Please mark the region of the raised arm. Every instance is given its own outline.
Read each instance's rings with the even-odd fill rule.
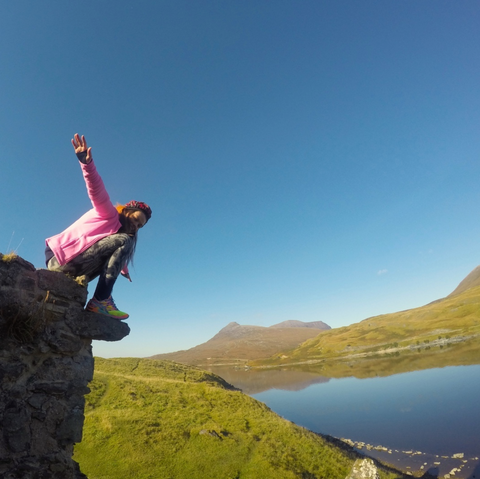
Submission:
[[[88,147],[85,137],[75,134],[71,142],[74,148],[76,154],[81,164],[80,165],[86,186],[88,195],[91,201],[93,207],[101,218],[114,218],[120,227],[121,225],[118,219],[118,212],[111,201],[102,179],[99,174],[95,166],[91,152],[91,148]]]
[[[71,141],[75,151],[76,155],[80,162],[84,164],[88,164],[92,161],[91,146],[90,149],[87,145],[86,139],[82,134],[81,138],[77,132]]]

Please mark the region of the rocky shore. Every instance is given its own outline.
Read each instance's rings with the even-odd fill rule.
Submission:
[[[480,478],[480,457],[468,457],[462,452],[456,453],[449,455],[436,455],[414,450],[401,450],[389,448],[382,445],[372,445],[364,442],[352,440],[347,438],[340,438],[340,440],[367,456],[371,457],[415,477],[425,477],[449,479],[468,479],[477,477]]]

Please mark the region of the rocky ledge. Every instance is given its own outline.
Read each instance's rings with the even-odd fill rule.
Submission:
[[[93,379],[94,361],[92,354],[92,340],[119,341],[131,332],[127,324],[113,319],[84,311],[88,290],[64,274],[38,269],[17,255],[0,255],[0,477],[7,479],[55,479],[86,478],[72,458],[74,444],[81,441],[84,418],[85,394],[89,393],[88,383]]]

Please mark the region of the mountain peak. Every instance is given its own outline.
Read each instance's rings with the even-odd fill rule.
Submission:
[[[231,322],[208,341],[188,350],[162,354],[153,356],[154,359],[167,359],[188,364],[215,364],[228,362],[232,364],[243,363],[251,359],[267,358],[283,350],[289,350],[316,336],[321,332],[318,328],[302,326],[302,321],[295,322],[289,326],[268,327],[248,325],[241,325],[236,322]]]
[[[328,330],[332,328],[325,323],[321,321],[305,322],[297,320],[287,320],[276,324],[269,327],[272,328],[309,328],[323,330]]]
[[[240,324],[236,322],[230,322],[230,323],[219,331],[220,332],[226,332],[237,328],[240,327]]]

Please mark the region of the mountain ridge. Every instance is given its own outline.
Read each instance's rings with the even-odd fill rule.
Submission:
[[[476,322],[480,315],[480,266],[476,266],[449,295],[420,307],[368,318],[348,326],[333,329],[321,321],[308,323],[292,320],[278,323],[269,327],[255,326],[242,326],[235,322],[230,323],[219,331],[212,339],[191,349],[177,352],[154,355],[151,359],[169,359],[186,364],[208,366],[247,364],[253,367],[308,363],[337,358],[357,360],[377,355],[394,354],[411,351],[418,351],[422,348],[442,347],[463,342],[480,334]],[[323,331],[314,328],[324,326]]]
[[[332,329],[306,341],[296,348],[286,352],[278,353],[266,361],[253,361],[248,365],[257,367],[306,364],[317,364],[327,361],[347,361],[351,364],[375,358],[379,359],[388,356],[415,353],[436,348],[441,352],[446,347],[468,342],[480,335],[480,265],[466,276],[452,293],[445,297],[417,308],[371,317],[345,327]]]
[[[304,322],[297,320],[287,320],[270,326],[270,328],[301,327],[311,328],[315,329],[326,330],[331,329],[331,327],[325,323],[321,321],[308,322]]]
[[[480,265],[475,268],[462,280],[454,291],[447,296],[447,298],[460,294],[472,288],[480,285]]]
[[[171,360],[185,364],[208,366],[217,364],[243,364],[250,360],[265,359],[280,351],[292,349],[309,339],[315,337],[319,332],[331,329],[328,325],[320,321],[312,322],[306,322],[291,320],[268,327],[249,325],[241,325],[236,322],[231,322],[209,340],[190,349],[154,355],[151,359]]]

